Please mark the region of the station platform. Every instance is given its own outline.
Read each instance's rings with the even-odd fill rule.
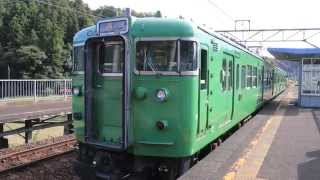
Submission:
[[[296,106],[297,92],[297,88],[291,87],[290,88],[268,104],[255,116],[226,140],[215,150],[209,154],[186,173],[178,179],[181,180],[217,180],[221,179],[226,180],[252,180],[256,179],[271,180],[291,180],[295,179],[302,180],[320,180],[320,109],[314,109],[300,108]]]
[[[35,102],[31,101],[13,102],[8,102],[0,103],[0,123],[5,123],[17,121],[21,121],[30,119],[34,119],[46,116],[60,115],[67,114],[71,113],[72,110],[71,105],[71,98],[66,98],[68,99],[58,99],[60,100],[52,99],[42,100]]]

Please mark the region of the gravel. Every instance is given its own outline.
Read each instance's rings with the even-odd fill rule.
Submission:
[[[73,163],[76,159],[76,154],[74,152],[66,154],[42,161],[36,163],[29,166],[18,169],[0,174],[0,179],[7,180],[62,180],[80,180],[80,178],[78,178],[73,170]]]

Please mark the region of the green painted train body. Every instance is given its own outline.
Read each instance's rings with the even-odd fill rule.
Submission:
[[[109,153],[120,151],[136,160],[140,157],[147,158],[157,158],[157,162],[167,158],[183,159],[193,157],[204,148],[212,143],[222,135],[258,109],[267,101],[279,94],[285,89],[285,75],[283,71],[238,45],[214,33],[210,33],[186,21],[177,19],[145,18],[124,17],[127,21],[128,32],[107,34],[99,33],[103,24],[88,28],[78,33],[74,39],[75,65],[73,79],[73,88],[80,92],[73,96],[74,123],[76,136],[80,143],[80,148],[93,149],[94,152],[102,150]],[[111,57],[113,62],[100,63],[101,58],[108,59],[109,52],[112,46],[112,53],[119,55]],[[161,63],[150,65],[149,61],[151,57]],[[117,64],[113,61],[118,57],[123,57],[123,61]],[[116,18],[101,22],[116,22]],[[84,163],[92,163],[93,155],[91,160],[83,160]],[[163,62],[162,58],[168,58],[171,62]],[[160,98],[165,93],[165,100],[159,100],[158,93]]]

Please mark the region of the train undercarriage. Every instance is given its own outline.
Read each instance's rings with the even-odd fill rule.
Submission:
[[[78,159],[75,163],[75,170],[78,175],[83,179],[95,179],[118,180],[122,179],[135,180],[146,180],[150,179],[161,180],[174,180],[180,175],[187,171],[190,167],[194,159],[190,157],[182,158],[168,158],[152,157],[134,156],[130,154],[123,152],[118,152],[110,151],[102,149],[89,145],[81,143],[78,149]]]

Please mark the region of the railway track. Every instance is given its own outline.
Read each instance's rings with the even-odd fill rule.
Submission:
[[[64,136],[50,139],[44,141],[40,141],[36,143],[27,144],[23,146],[12,149],[8,149],[0,151],[0,173],[10,170],[28,165],[33,163],[60,155],[70,152],[74,150],[74,145],[77,143],[73,135]]]

